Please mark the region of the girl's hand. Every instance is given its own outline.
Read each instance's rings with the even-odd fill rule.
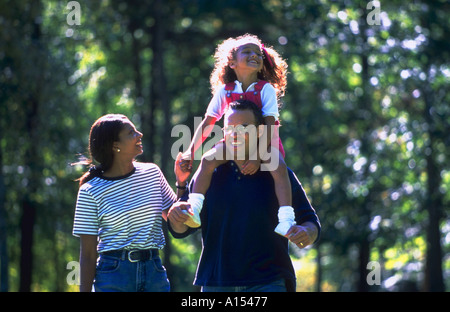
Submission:
[[[180,167],[183,172],[192,172],[193,158],[190,152],[189,151],[184,153],[183,153],[180,158],[179,163]]]
[[[250,175],[255,174],[259,169],[261,164],[261,160],[259,159],[255,160],[247,160],[242,167],[241,172],[245,175],[249,174]]]
[[[192,171],[192,164],[190,167],[185,162],[183,165],[182,153],[179,153],[175,161],[174,168],[174,172],[176,176],[176,180],[177,180],[179,184],[183,183],[187,180],[189,176]]]

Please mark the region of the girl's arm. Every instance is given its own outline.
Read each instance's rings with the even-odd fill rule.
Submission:
[[[216,122],[216,118],[211,116],[206,116],[202,121],[198,128],[196,130],[192,141],[189,147],[189,152],[190,150],[193,156],[195,152],[212,132],[212,129]]]
[[[271,143],[272,142],[276,142],[275,146],[278,147],[278,127],[276,123],[275,117],[271,116],[266,116],[268,117],[264,117],[264,119],[266,127],[264,127],[265,134],[263,134],[262,138],[266,138],[266,140],[261,140],[260,143],[265,145],[264,146],[264,152],[268,153],[267,152]]]
[[[183,153],[181,162],[180,163],[181,170],[184,172],[191,170],[194,157],[196,151],[202,144],[211,133],[214,125],[217,120],[215,117],[210,116],[206,116],[196,130],[194,136],[190,145],[187,151]]]
[[[93,235],[80,235],[80,288],[80,292],[90,292],[92,288],[93,283],[96,271],[97,249],[97,236]]]

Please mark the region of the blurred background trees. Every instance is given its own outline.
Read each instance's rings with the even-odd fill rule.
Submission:
[[[450,288],[449,156],[450,134],[449,1],[330,1],[268,0],[212,1],[156,0],[136,1],[79,1],[81,12],[80,25],[68,25],[69,1],[4,1],[0,2],[0,284],[2,291],[70,291],[78,288],[67,283],[67,263],[78,260],[79,240],[71,235],[74,208],[78,186],[74,181],[86,168],[69,166],[86,152],[90,125],[104,113],[125,113],[144,134],[144,153],[138,160],[158,163],[169,181],[174,181],[171,146],[179,138],[170,136],[173,126],[183,124],[194,130],[194,117],[202,117],[211,96],[209,81],[216,44],[229,37],[247,33],[255,34],[282,54],[289,64],[288,90],[283,100],[281,134],[287,153],[286,161],[298,176],[318,213],[323,227],[321,240],[314,247],[301,251],[293,247],[292,255],[298,278],[298,291],[376,291],[399,290],[444,291]],[[168,244],[164,251],[164,259],[174,291],[198,291],[192,284],[201,246],[199,235],[183,240],[175,240],[168,234]],[[368,285],[369,261],[378,261],[381,269],[381,285]]]

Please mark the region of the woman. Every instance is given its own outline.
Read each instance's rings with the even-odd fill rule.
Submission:
[[[167,219],[167,210],[178,199],[157,165],[150,163],[140,163],[135,161],[135,157],[142,154],[142,135],[125,115],[109,114],[98,119],[91,128],[89,141],[90,163],[94,160],[99,164],[92,167],[79,179],[80,183],[75,213],[73,234],[80,237],[80,291],[91,291],[93,284],[95,292],[108,291],[169,291],[170,287],[165,270],[161,263],[158,251],[164,247],[165,241],[162,229],[162,218]],[[186,180],[189,174],[176,169],[178,197],[186,190]]]

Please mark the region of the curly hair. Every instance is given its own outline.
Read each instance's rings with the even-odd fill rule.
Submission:
[[[272,84],[276,91],[278,99],[284,95],[287,83],[287,68],[288,66],[286,62],[273,47],[264,46],[260,39],[256,36],[251,34],[247,34],[234,38],[229,38],[227,39],[217,46],[214,56],[215,61],[214,68],[210,77],[211,90],[214,95],[218,88],[224,84],[235,81],[237,77],[233,69],[229,66],[229,62],[235,59],[236,53],[240,46],[251,43],[259,46],[264,56],[263,68],[258,74],[258,79],[265,80]]]

